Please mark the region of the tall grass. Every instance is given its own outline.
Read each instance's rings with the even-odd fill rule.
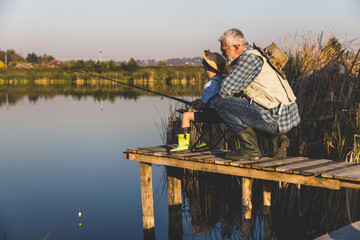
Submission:
[[[359,127],[359,104],[360,100],[359,79],[360,60],[359,55],[359,50],[355,51],[349,47],[349,42],[341,42],[333,36],[322,44],[322,35],[315,37],[310,33],[297,41],[293,39],[291,44],[288,39],[286,52],[290,59],[284,70],[291,84],[296,96],[302,121],[300,125],[289,133],[292,141],[291,152],[294,155],[299,155],[317,158],[328,158],[339,161],[354,161],[359,162],[359,148],[360,142],[358,136],[360,132]]]

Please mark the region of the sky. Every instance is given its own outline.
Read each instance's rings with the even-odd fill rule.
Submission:
[[[69,60],[88,59],[99,60],[99,53],[102,52],[102,60],[126,61],[131,58],[140,59],[152,59],[161,60],[171,58],[194,57],[201,57],[204,49],[220,52],[218,39],[226,29],[237,28],[243,32],[249,43],[255,43],[264,48],[274,42],[284,49],[285,38],[290,39],[300,39],[310,33],[316,37],[323,31],[325,40],[333,35],[345,42],[352,41],[351,47],[355,49],[360,48],[360,0],[285,0],[261,1],[223,0],[105,0],[0,0],[0,50],[13,49],[24,57],[29,53],[34,52],[38,55],[49,54],[60,60]]]

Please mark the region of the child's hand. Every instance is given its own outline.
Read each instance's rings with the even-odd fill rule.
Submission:
[[[206,105],[201,99],[197,99],[193,101],[191,106],[196,110],[199,110],[203,109]]]

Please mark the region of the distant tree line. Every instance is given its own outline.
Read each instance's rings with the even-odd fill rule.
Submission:
[[[139,66],[136,61],[132,58],[127,62],[123,62],[119,64],[118,64],[113,60],[101,62],[99,61],[89,60],[83,61],[85,60],[73,60],[64,62],[62,66],[63,66],[64,69],[69,70],[79,71],[92,72],[102,73],[103,72],[114,72],[121,71],[134,72],[138,70]]]
[[[47,64],[51,61],[56,59],[53,56],[45,54],[41,56],[34,53],[27,53],[29,54],[25,58],[18,54],[15,50],[11,49],[4,51],[3,52],[0,48],[0,60],[4,62],[6,61],[9,67],[15,66],[18,63],[23,63],[25,62],[35,64]]]

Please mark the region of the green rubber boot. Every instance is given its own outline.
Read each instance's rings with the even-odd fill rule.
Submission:
[[[256,160],[260,157],[262,156],[261,152],[259,148],[256,134],[255,130],[251,128],[246,129],[235,134],[238,136],[238,140],[240,145],[240,149],[238,151],[226,154],[225,153],[225,157],[226,159],[237,160]]]
[[[287,155],[287,147],[289,146],[290,142],[289,138],[284,134],[280,134],[278,135],[273,135],[271,139],[270,146],[270,156],[273,158],[285,158]]]
[[[170,153],[176,153],[183,152],[189,150],[190,134],[191,133],[178,133],[178,145],[174,148],[170,150]]]
[[[207,148],[210,144],[210,133],[209,131],[205,131],[202,136],[202,140],[200,144],[195,148],[197,149],[203,149]]]

